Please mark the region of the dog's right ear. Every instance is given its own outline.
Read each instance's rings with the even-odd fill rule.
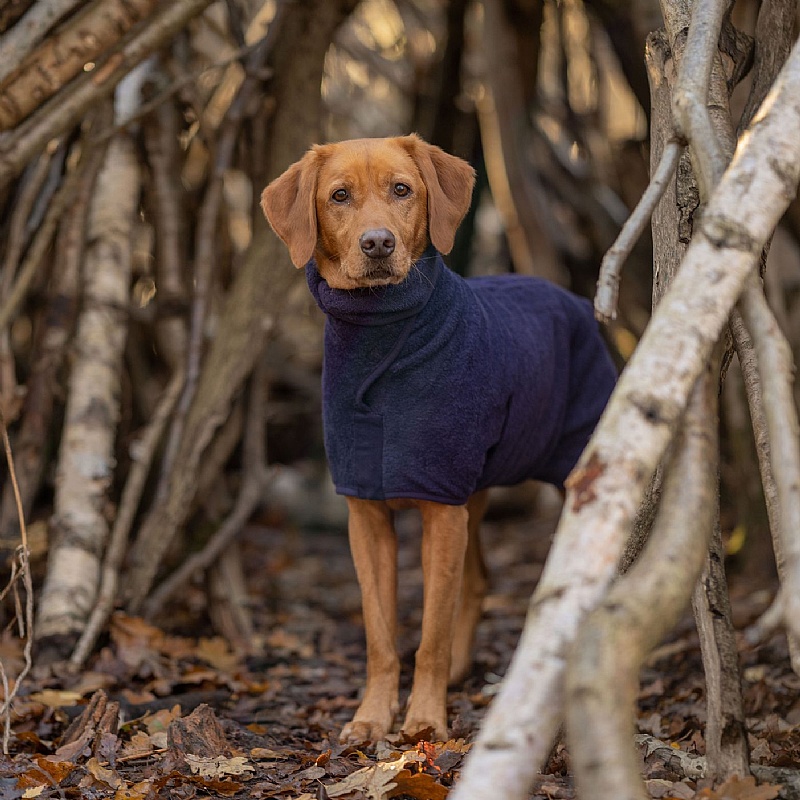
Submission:
[[[291,259],[296,268],[301,268],[312,258],[317,240],[317,220],[315,202],[318,166],[318,154],[312,149],[299,161],[295,163],[266,187],[261,196],[261,207],[268,221],[277,235],[288,247]]]

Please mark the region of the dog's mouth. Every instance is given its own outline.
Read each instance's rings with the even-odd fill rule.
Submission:
[[[359,278],[359,283],[370,286],[374,286],[400,283],[406,275],[400,274],[396,268],[387,260],[376,260],[365,265]]]

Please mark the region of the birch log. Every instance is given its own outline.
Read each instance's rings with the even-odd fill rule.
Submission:
[[[37,638],[62,655],[80,633],[93,606],[99,583],[101,560],[109,532],[108,493],[114,470],[114,444],[119,413],[120,372],[126,339],[131,269],[131,236],[139,201],[140,175],[134,144],[127,135],[121,134],[111,141],[98,180],[90,214],[84,270],[84,305],[79,318],[56,479],[54,513],[50,523],[51,543],[37,622]]]
[[[648,481],[673,436],[691,390],[707,362],[732,309],[767,240],[795,193],[800,175],[800,48],[797,44],[710,201],[673,286],[664,297],[618,385],[596,431],[569,481],[565,509],[542,578],[533,596],[521,640],[501,690],[492,706],[453,795],[454,800],[522,800],[548,753],[563,712],[563,675],[566,660],[580,620],[605,594]]]

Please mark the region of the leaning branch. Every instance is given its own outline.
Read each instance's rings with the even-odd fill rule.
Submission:
[[[795,194],[800,172],[800,47],[796,44],[765,105],[769,110],[752,129],[714,193],[672,287],[660,303],[618,385],[594,435],[570,481],[565,508],[542,579],[534,593],[522,637],[502,689],[489,712],[454,794],[454,800],[493,800],[499,795],[512,800],[523,798],[548,752],[562,715],[564,664],[580,620],[603,596],[613,576],[629,529],[652,473],[667,448],[693,386],[705,366],[763,246]]]
[[[647,798],[640,774],[640,764],[631,743],[635,731],[634,712],[640,668],[649,653],[678,620],[687,606],[708,551],[708,545],[716,514],[717,472],[707,466],[718,458],[717,411],[718,370],[709,366],[696,385],[677,440],[676,452],[665,479],[662,503],[651,535],[634,567],[617,581],[604,600],[581,625],[567,673],[567,717],[570,748],[580,795],[597,799]]]
[[[118,83],[138,64],[159,48],[209,5],[212,0],[173,0],[173,2],[161,4],[159,11],[152,15],[141,29],[136,28],[93,70],[78,77],[0,142],[0,189],[6,186],[32,158],[40,152],[50,139],[63,133],[79,122],[98,101],[111,95]]]

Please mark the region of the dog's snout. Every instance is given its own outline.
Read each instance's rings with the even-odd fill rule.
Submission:
[[[384,258],[390,256],[394,251],[396,242],[394,234],[386,228],[379,228],[365,231],[359,238],[360,248],[365,255],[371,258]]]

